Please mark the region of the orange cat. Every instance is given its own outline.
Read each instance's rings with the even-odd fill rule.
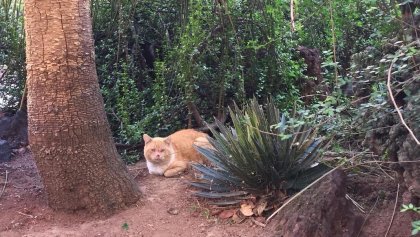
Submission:
[[[207,139],[207,134],[190,129],[187,129],[181,130],[165,138],[158,137],[152,138],[146,134],[142,135],[145,143],[144,152],[148,169],[150,174],[164,175],[166,177],[171,177],[180,174],[188,168],[190,160],[191,161],[202,163],[205,158],[194,149],[193,144],[209,147],[210,145]]]

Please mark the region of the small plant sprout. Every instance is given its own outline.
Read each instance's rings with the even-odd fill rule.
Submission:
[[[411,203],[407,205],[403,204],[401,209],[401,213],[402,212],[410,211],[415,212],[420,214],[420,207],[416,207]],[[412,230],[411,234],[414,235],[418,235],[416,234],[420,233],[420,220],[414,220],[416,221],[412,221],[411,226],[412,224]]]
[[[128,231],[129,227],[128,222],[127,224],[126,222],[122,224],[122,229],[126,231]]]

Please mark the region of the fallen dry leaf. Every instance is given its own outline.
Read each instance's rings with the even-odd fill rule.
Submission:
[[[233,216],[236,212],[236,210],[234,209],[226,209],[228,210],[224,210],[219,214],[219,218],[223,219],[227,219]]]
[[[240,209],[241,213],[245,216],[252,216],[254,214],[252,208],[253,208],[252,205],[246,204],[242,204]]]

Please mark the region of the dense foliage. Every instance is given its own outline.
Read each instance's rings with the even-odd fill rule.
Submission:
[[[198,112],[204,120],[209,122],[215,117],[220,118],[228,106],[235,102],[241,105],[246,99],[255,96],[262,102],[271,95],[282,111],[304,105],[300,92],[306,81],[315,79],[304,74],[306,66],[296,49],[301,45],[316,48],[324,55],[323,75],[329,88],[336,91],[331,100],[343,101],[338,87],[349,84],[350,56],[368,46],[379,48],[384,37],[392,37],[396,24],[390,24],[391,12],[395,7],[378,1],[351,2],[343,5],[340,1],[297,1],[295,9],[295,30],[291,29],[289,1],[182,1],[178,3],[163,0],[159,1],[125,2],[112,2],[93,1],[93,14],[98,63],[98,72],[106,102],[108,112],[115,135],[121,143],[137,143],[142,132],[164,135],[188,125],[202,126],[194,120],[192,114]],[[192,111],[190,103],[195,105],[198,111]],[[318,90],[313,93],[323,94],[327,92]]]
[[[399,162],[385,167],[398,172],[405,185],[404,199],[410,194],[413,200],[420,200],[419,180],[420,174],[418,137],[420,133],[420,105],[419,50],[420,0],[385,1],[381,0],[211,0],[132,0],[91,0],[97,71],[106,110],[117,146],[125,162],[136,162],[141,156],[141,135],[145,133],[164,136],[178,129],[188,127],[204,127],[205,122],[217,124],[210,129],[214,138],[210,141],[217,150],[198,148],[214,165],[210,166],[195,165],[196,169],[202,173],[202,179],[192,184],[200,189],[199,196],[215,198],[219,204],[231,204],[248,195],[263,195],[281,200],[278,195],[300,189],[326,171],[327,166],[315,165],[322,146],[321,139],[316,138],[316,132],[328,140],[333,137],[334,141],[330,149],[342,162],[346,149],[359,153],[351,158],[364,160],[367,150],[375,159],[375,166],[381,161]],[[0,5],[0,117],[5,110],[13,112],[24,107],[25,81],[25,55],[22,0],[1,0]],[[412,221],[413,235],[419,231],[419,220]],[[228,107],[232,108],[226,122],[218,122],[224,119]],[[260,107],[268,98],[272,98],[266,107]],[[418,203],[403,208],[413,210]],[[245,103],[255,97],[250,104]]]
[[[25,79],[25,70],[24,66],[25,58],[24,37],[23,20],[21,5],[24,4],[20,1],[7,0],[0,2],[0,110],[11,110],[16,109],[22,96]]]
[[[390,106],[383,106],[387,99],[383,81],[390,58],[394,57],[398,49],[409,42],[402,37],[401,16],[399,3],[375,0],[352,1],[348,0],[296,0],[292,10],[289,1],[276,0],[262,1],[247,0],[241,1],[213,1],[191,0],[176,1],[164,0],[126,1],[106,1],[92,0],[92,14],[98,74],[108,116],[117,143],[137,145],[143,133],[166,135],[175,130],[189,126],[196,127],[203,126],[194,115],[198,114],[204,121],[212,122],[214,117],[222,118],[226,108],[236,102],[240,108],[246,100],[254,96],[261,102],[271,96],[280,110],[287,113],[291,109],[298,112],[307,120],[325,122],[321,132],[346,141],[349,133],[357,140],[363,139],[363,135],[372,128],[375,120],[381,113],[390,114],[394,112]],[[24,50],[21,3],[17,0],[1,1],[0,15],[0,107],[17,109],[24,89]],[[300,46],[316,49],[320,53],[322,62],[320,74],[315,76],[308,72],[309,67],[298,50]],[[410,71],[413,67],[407,64],[411,60],[401,56],[396,64],[404,77],[403,70]],[[416,54],[416,47],[412,45],[405,52]],[[352,103],[352,96],[356,96],[357,103]],[[134,149],[134,157],[139,152]],[[411,0],[402,4],[411,4]],[[306,87],[311,89],[307,94]]]

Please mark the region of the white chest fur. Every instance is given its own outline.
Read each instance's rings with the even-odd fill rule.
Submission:
[[[160,164],[155,164],[148,161],[146,161],[147,167],[149,171],[150,174],[163,175],[163,174],[169,166],[169,164],[164,165]]]
[[[156,164],[146,160],[147,167],[149,171],[150,174],[161,175],[165,174],[164,173],[170,166],[174,161],[175,159],[175,154],[173,149],[172,146],[170,150],[171,152],[171,156],[168,162],[163,164]]]

